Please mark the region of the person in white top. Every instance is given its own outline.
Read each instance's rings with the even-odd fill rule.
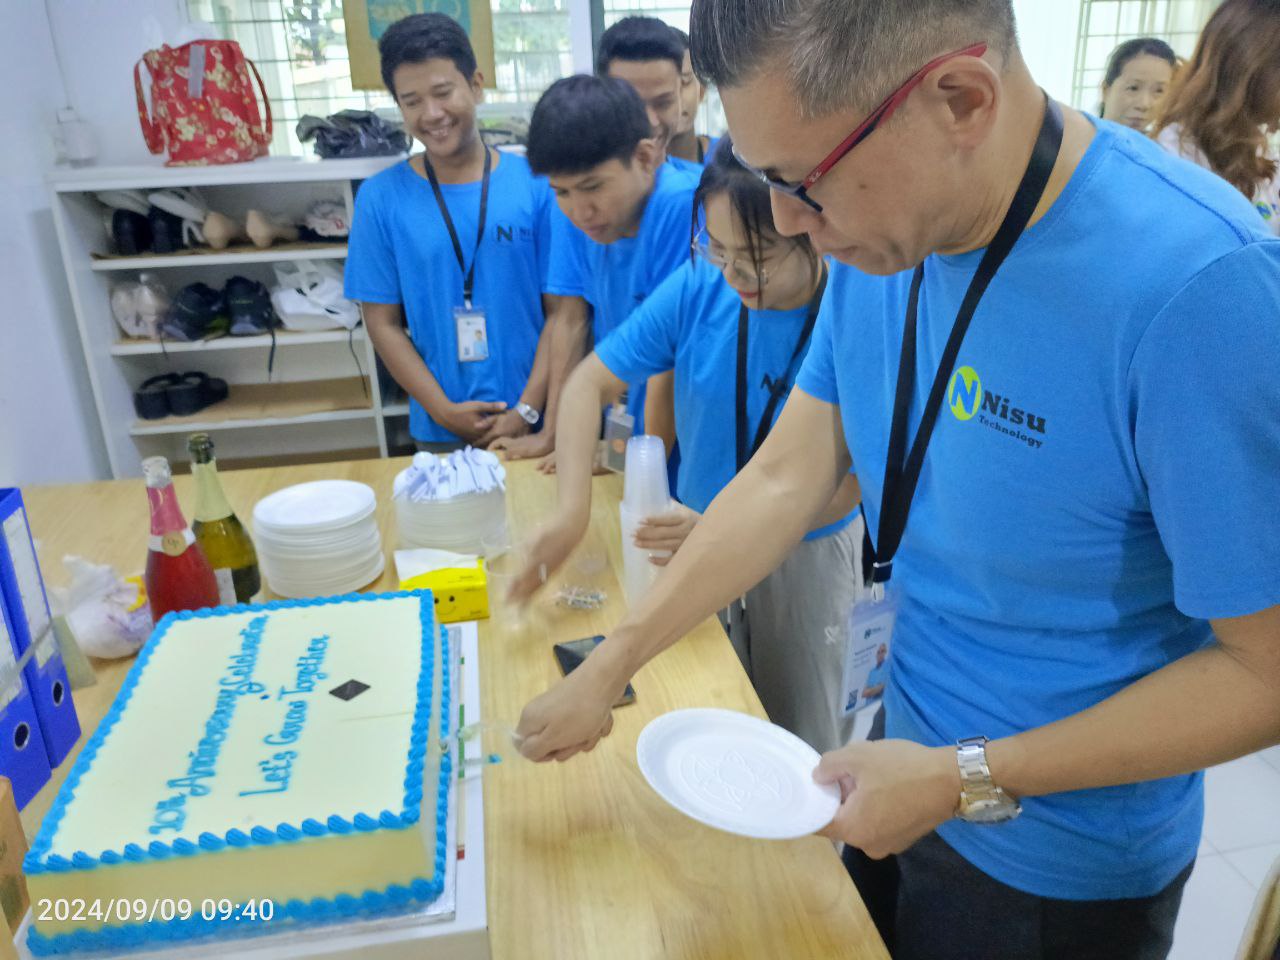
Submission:
[[[1190,63],[1177,76],[1155,126],[1154,136],[1166,149],[1217,173],[1252,201],[1275,233],[1280,236],[1280,160],[1271,148],[1268,137],[1280,129],[1280,1],[1275,0],[1226,0],[1207,22]]]

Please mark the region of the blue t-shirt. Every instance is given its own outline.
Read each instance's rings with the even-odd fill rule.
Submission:
[[[969,736],[1004,737],[1079,713],[1212,641],[1208,619],[1250,614],[1280,603],[1280,296],[1280,241],[1269,237],[1248,201],[1219,179],[1104,121],[1076,173],[1046,217],[1026,232],[991,285],[968,332],[933,435],[892,581],[901,598],[886,703],[888,736],[941,746]],[[996,827],[947,822],[938,831],[965,858],[999,881],[1035,895],[1071,899],[1143,897],[1163,889],[1195,856],[1202,823],[1204,777],[1198,775],[1027,799],[1020,819]],[[837,266],[798,386],[816,398],[839,405],[848,448],[858,466],[869,530],[878,531],[886,453],[911,273],[881,279]],[[929,257],[920,302],[917,371],[908,431],[913,435],[962,299],[983,253]]]
[[[668,163],[679,171],[696,179],[700,179],[704,167],[704,163],[700,163],[682,158],[673,156],[668,156]],[[710,156],[709,151],[706,156]]]
[[[679,501],[701,514],[737,473],[736,393],[738,325],[741,301],[717,269],[702,260],[686,261],[622,325],[597,346],[596,353],[612,374],[627,382],[642,382],[654,375],[674,369],[674,397],[676,433],[682,458],[676,488]],[[770,397],[765,378],[786,383],[784,402],[804,357],[789,365],[809,314],[807,307],[789,311],[749,311],[747,367],[747,445],[752,442]],[[847,526],[855,513],[810,533],[808,540],[827,536]],[[780,401],[772,417],[775,422],[783,407]]]
[[[595,242],[579,230],[562,214],[553,215],[554,244],[548,272],[547,293],[584,297],[592,307],[594,343],[599,344],[616,328],[689,256],[693,196],[698,180],[668,164],[660,165],[636,235],[606,245]],[[628,384],[628,410],[636,419],[636,431],[642,432],[646,381]]]
[[[463,305],[463,275],[429,181],[404,161],[374,176],[361,185],[356,200],[345,275],[345,295],[355,301],[403,305],[409,336],[446,395],[455,403],[472,400],[517,403],[530,375],[544,319],[541,297],[551,250],[550,212],[553,205],[547,181],[533,175],[524,156],[502,152],[491,175],[485,233],[476,262],[474,307],[485,310],[489,359],[475,362],[459,362],[454,309]],[[481,183],[440,185],[469,268],[475,247]],[[410,430],[415,439],[425,442],[455,442],[461,439],[433,421],[415,399],[410,398]]]

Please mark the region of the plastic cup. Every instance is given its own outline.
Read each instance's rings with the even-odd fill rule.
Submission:
[[[627,445],[623,502],[632,514],[642,517],[665,511],[670,501],[666,452],[661,438],[645,435],[631,438]]]

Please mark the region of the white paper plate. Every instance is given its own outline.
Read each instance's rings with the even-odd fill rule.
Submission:
[[[687,816],[723,831],[761,839],[789,839],[809,835],[829,824],[838,810],[841,798],[837,785],[819,786],[811,778],[821,756],[794,734],[756,717],[720,709],[687,709],[668,713],[650,721],[637,740],[637,759],[644,777],[662,798]]]
[[[258,501],[253,512],[255,527],[271,528],[276,532],[310,531],[317,532],[332,527],[340,529],[372,513],[376,506],[376,497],[372,488],[365,484],[343,480],[325,480],[300,484],[280,490]]]

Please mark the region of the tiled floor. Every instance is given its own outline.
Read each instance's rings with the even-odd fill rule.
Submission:
[[[1280,853],[1280,746],[1209,770],[1206,776],[1206,818],[1200,855],[1185,892],[1170,960],[1229,960],[1234,956],[1260,887]]]

